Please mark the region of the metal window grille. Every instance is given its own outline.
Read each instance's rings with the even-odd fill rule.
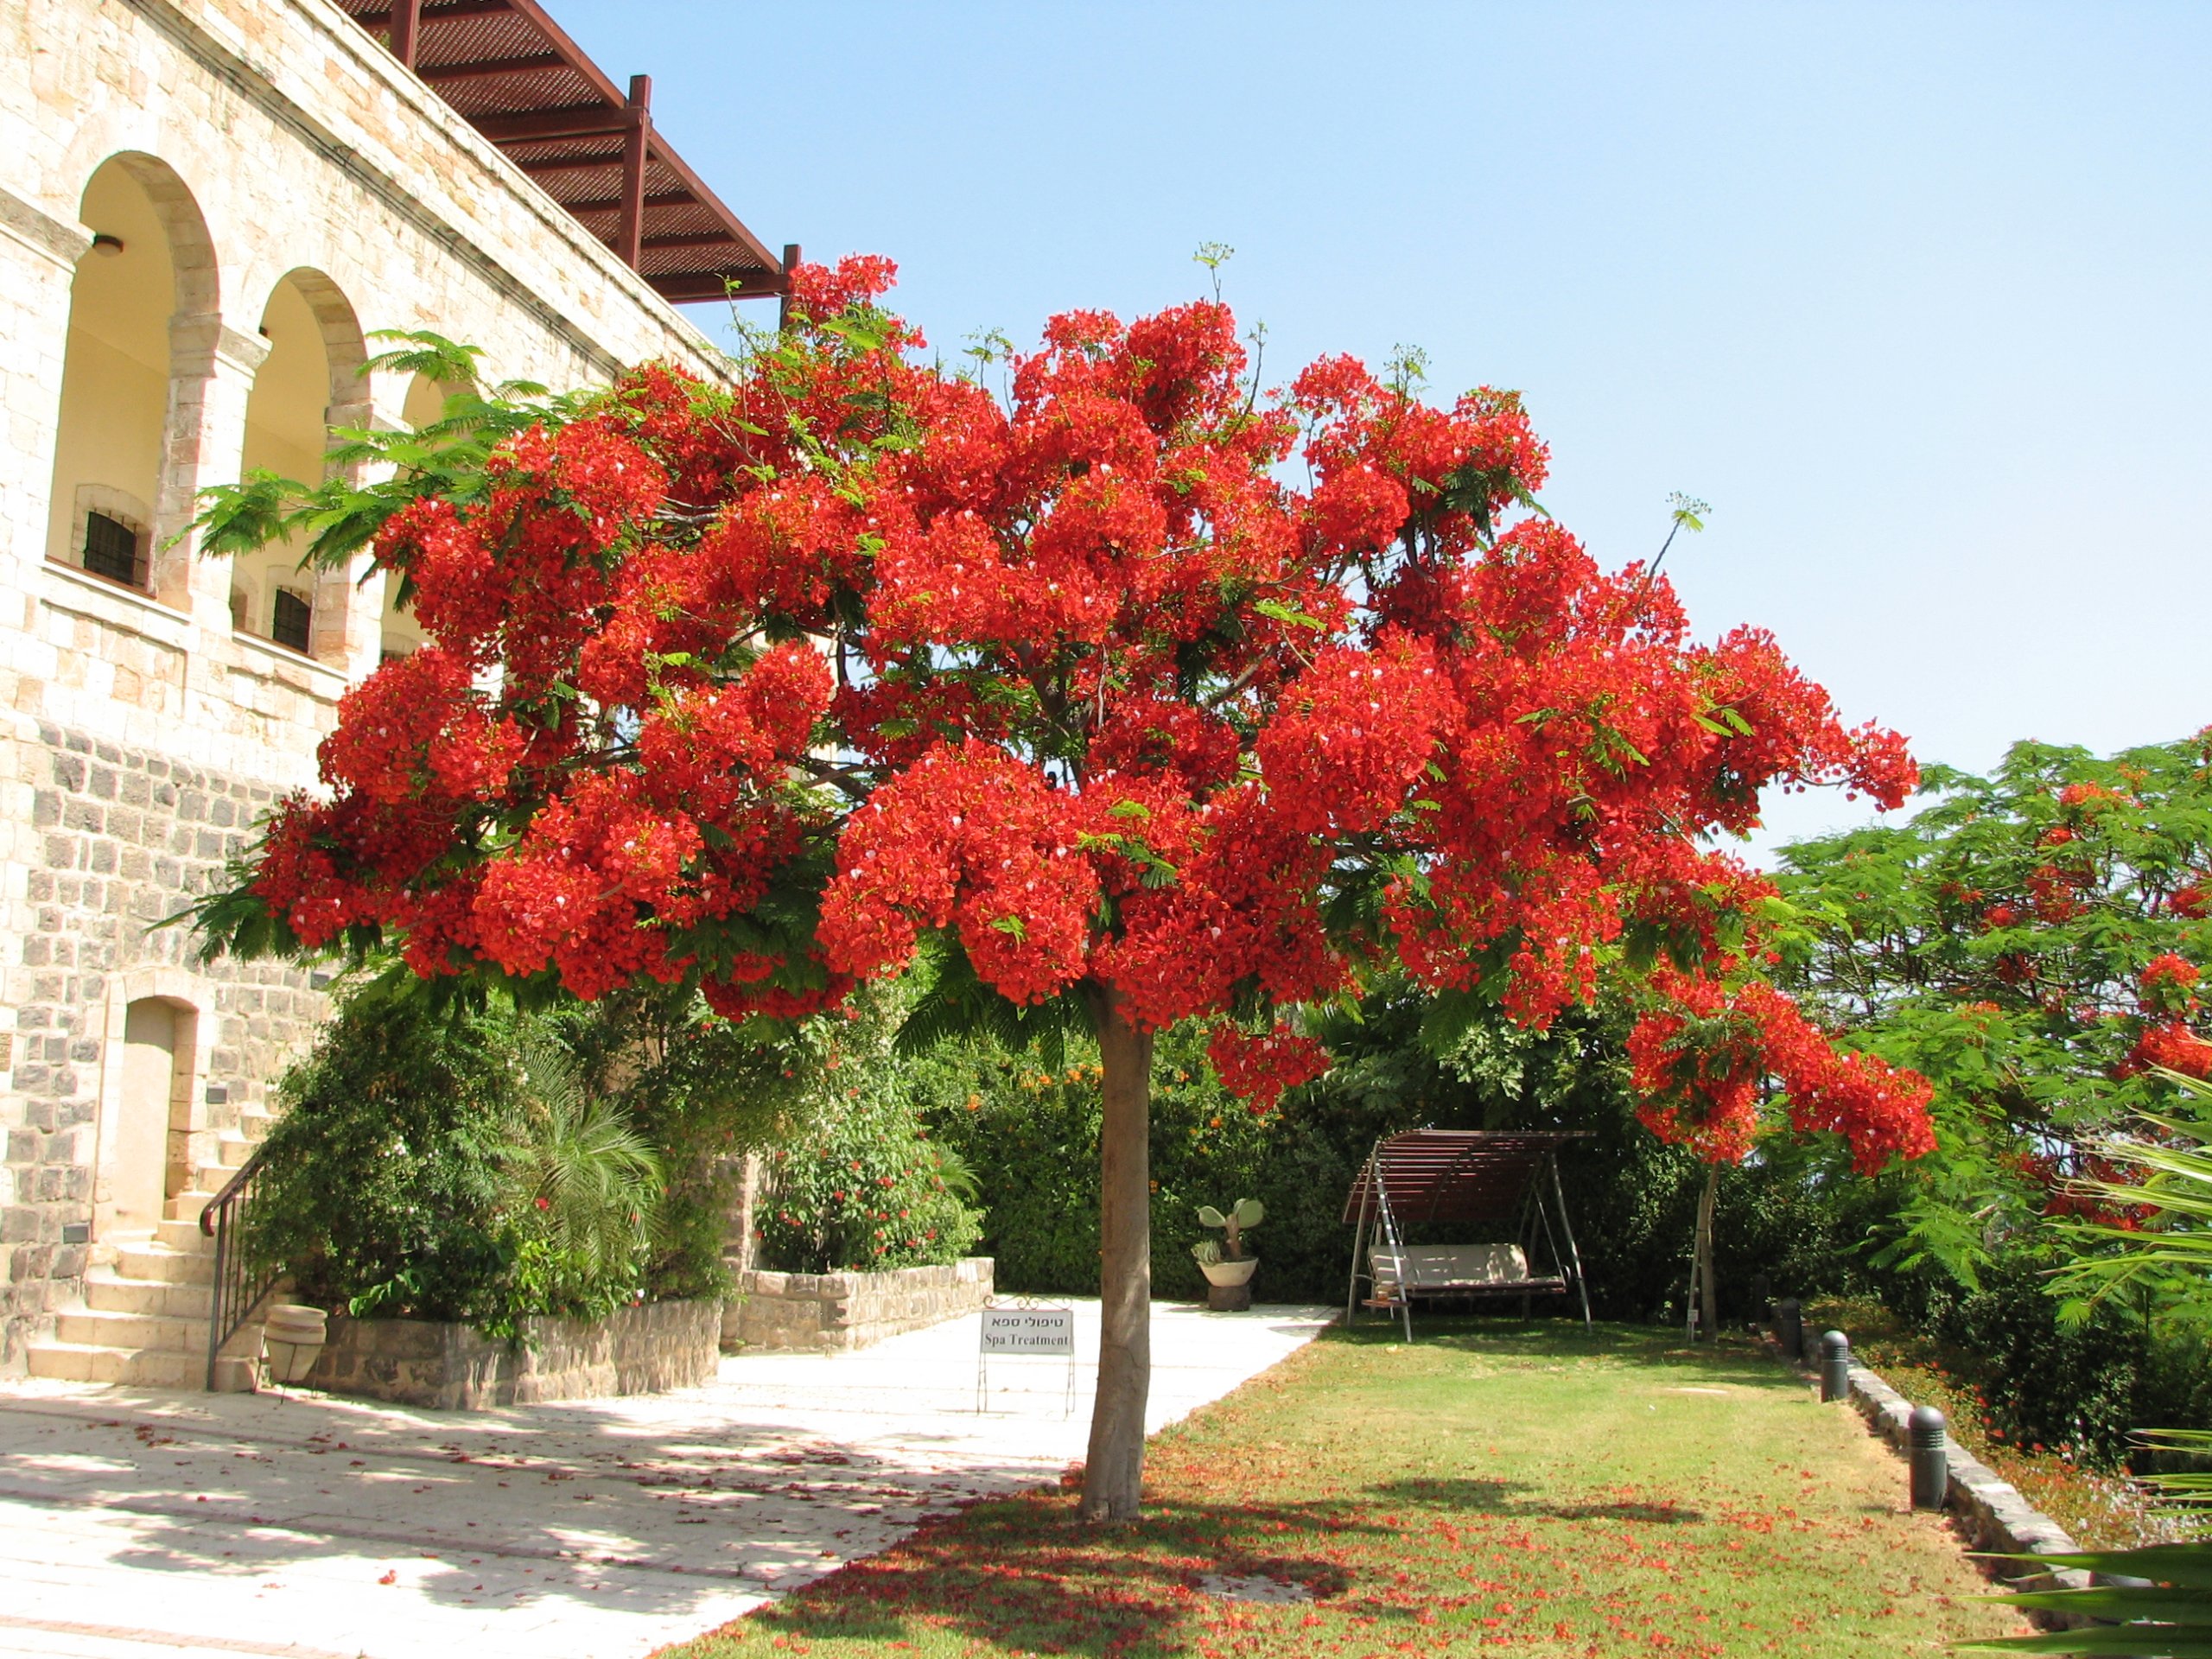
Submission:
[[[88,573],[136,588],[143,588],[145,575],[141,560],[139,535],[130,525],[100,512],[87,512],[82,567]]]
[[[270,637],[275,643],[303,653],[310,649],[312,607],[310,600],[293,589],[278,588],[274,595]]]

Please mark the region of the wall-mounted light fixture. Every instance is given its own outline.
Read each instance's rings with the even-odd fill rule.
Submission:
[[[123,254],[125,245],[122,238],[111,233],[99,232],[94,235],[91,245],[91,251],[106,257],[112,257]]]

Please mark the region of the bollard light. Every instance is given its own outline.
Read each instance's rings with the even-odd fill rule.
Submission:
[[[1775,1327],[1777,1344],[1785,1357],[1796,1359],[1802,1352],[1802,1325],[1801,1305],[1797,1298],[1789,1297],[1777,1301],[1775,1310]]]
[[[1831,1330],[1821,1338],[1821,1398],[1824,1402],[1847,1399],[1849,1391],[1850,1353],[1847,1338],[1842,1332]]]
[[[1910,1454],[1911,1503],[1915,1509],[1942,1510],[1946,1503],[1948,1484],[1947,1422],[1942,1411],[1923,1404],[1914,1408],[1910,1414]]]

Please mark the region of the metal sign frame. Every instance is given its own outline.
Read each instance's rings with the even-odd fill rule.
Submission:
[[[1077,1348],[1073,1305],[1023,1296],[992,1297],[982,1302],[978,1335],[978,1377],[976,1410],[978,1415],[986,1412],[991,1353],[985,1341],[989,1313],[1008,1312],[1057,1313],[1066,1315],[1068,1330],[1067,1372],[1062,1416],[1071,1415],[1075,1404]],[[1000,1360],[1055,1359],[1058,1355],[1022,1355],[1001,1352]]]

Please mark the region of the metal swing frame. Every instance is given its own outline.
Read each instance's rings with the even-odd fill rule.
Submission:
[[[1378,1139],[1348,1193],[1343,1219],[1356,1229],[1344,1319],[1350,1329],[1362,1305],[1397,1315],[1408,1343],[1413,1340],[1412,1302],[1419,1297],[1434,1300],[1519,1295],[1525,1318],[1536,1295],[1577,1294],[1586,1329],[1592,1321],[1580,1255],[1567,1215],[1557,1154],[1560,1144],[1590,1137],[1586,1131],[1469,1131],[1423,1129]],[[1537,1262],[1540,1235],[1554,1271],[1508,1281],[1465,1280],[1419,1283],[1407,1271],[1403,1229],[1411,1223],[1495,1222],[1510,1217],[1526,1263]],[[1371,1242],[1385,1249],[1401,1268],[1395,1282],[1379,1281],[1368,1255]],[[1363,1281],[1371,1294],[1361,1298]]]

